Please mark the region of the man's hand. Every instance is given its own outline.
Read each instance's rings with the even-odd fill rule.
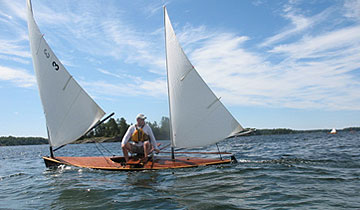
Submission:
[[[161,151],[158,149],[154,149],[157,155],[159,152]]]

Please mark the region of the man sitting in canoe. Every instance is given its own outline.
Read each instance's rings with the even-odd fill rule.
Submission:
[[[153,134],[152,130],[149,125],[146,124],[145,121],[146,118],[144,114],[137,114],[136,119],[137,123],[136,124],[129,127],[122,140],[122,149],[126,163],[127,162],[129,161],[129,157],[128,152],[135,153],[140,155],[144,155],[144,159],[146,159],[149,153],[154,149],[157,153],[160,152],[159,148],[158,148],[156,140]]]

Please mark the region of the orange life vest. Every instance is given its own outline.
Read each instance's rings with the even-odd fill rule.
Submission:
[[[136,130],[134,132],[131,137],[131,140],[135,142],[143,142],[149,140],[149,136],[145,133],[141,127],[135,126]]]

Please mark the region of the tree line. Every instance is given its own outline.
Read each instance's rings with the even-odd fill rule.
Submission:
[[[100,138],[104,141],[108,142],[121,141],[127,130],[131,125],[126,122],[125,118],[121,117],[123,118],[117,119],[111,118],[106,122],[100,125],[96,128],[91,131],[86,135],[82,137],[74,143],[92,142],[96,140],[91,141],[91,139],[96,139]],[[9,136],[7,137],[0,137],[0,146],[28,145],[44,144],[48,144],[47,138],[37,137],[17,137]],[[155,122],[146,122],[151,127],[155,137],[158,140],[170,140],[170,126],[168,117],[162,117],[160,123]]]
[[[74,143],[92,142],[101,140],[102,141],[110,142],[115,141],[120,142],[128,128],[132,124],[128,124],[124,118],[117,119],[111,118],[105,123],[104,123],[79,140]],[[46,138],[38,137],[19,137],[10,136],[6,137],[0,137],[0,146],[30,145],[41,144],[48,144],[48,140]],[[170,125],[168,117],[162,117],[159,125],[156,121],[147,123],[152,129],[156,139],[159,140],[170,140]],[[324,132],[328,133],[330,131],[329,129],[307,130],[295,130],[283,128],[276,129],[258,129],[249,135],[266,135],[289,134],[301,133],[318,132]],[[338,132],[360,132],[360,127],[348,127],[350,128],[339,129]]]
[[[275,135],[288,134],[307,133],[313,133],[318,132],[329,133],[330,131],[330,129],[323,129],[305,130],[295,130],[284,128],[277,128],[273,129],[258,129],[254,132],[249,135]],[[360,127],[348,127],[350,128],[339,129],[336,131],[341,132],[356,132],[360,131]]]
[[[0,137],[0,146],[7,146],[24,145],[29,145],[44,144],[48,144],[48,140],[46,138],[38,137],[19,137],[10,136],[6,137]]]

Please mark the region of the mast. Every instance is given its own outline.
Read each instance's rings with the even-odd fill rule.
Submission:
[[[171,111],[170,94],[169,77],[168,70],[168,66],[167,49],[166,32],[166,17],[167,13],[166,8],[167,7],[163,6],[164,10],[164,24],[165,42],[165,47],[166,61],[167,79],[168,98],[169,110],[169,118],[170,132],[171,150],[171,156],[172,160],[175,160],[174,149],[173,137],[172,124]]]
[[[49,146],[50,152],[50,157],[53,158],[54,158],[53,149],[50,142],[50,138],[48,126],[46,126],[47,128],[47,132],[49,145],[50,147]]]

